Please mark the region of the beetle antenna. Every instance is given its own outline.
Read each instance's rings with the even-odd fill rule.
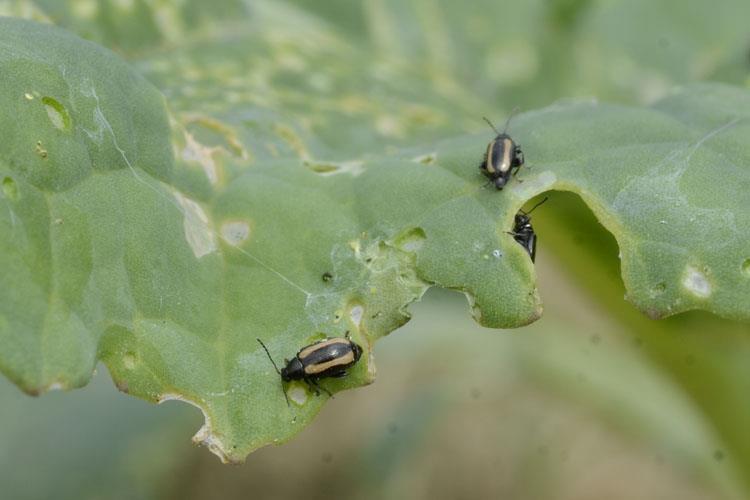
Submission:
[[[530,214],[537,208],[541,205],[545,203],[550,198],[546,197],[544,199],[536,204],[529,210],[528,211],[520,210],[523,214],[527,216]]]
[[[511,120],[520,110],[521,109],[517,106],[515,107],[514,107],[506,121],[503,132],[504,135],[507,131],[507,129]]]
[[[258,338],[255,339],[260,343],[260,344],[265,351],[269,359],[273,365],[277,373],[277,374],[281,375],[280,371],[274,361],[270,354],[270,353],[264,343]]]
[[[282,393],[284,396],[288,407],[291,408],[291,406],[289,400],[289,399],[284,388],[283,380],[281,380],[280,383],[281,383],[281,387]]]
[[[256,339],[260,344],[265,351],[269,359],[273,365],[280,377],[281,375],[280,371],[278,368],[270,354],[270,353],[264,343],[258,338]],[[289,408],[290,406],[289,399],[284,389],[283,380],[281,382],[281,389],[287,404]]]
[[[501,135],[494,125],[487,117],[483,117],[483,118],[490,126],[495,132],[497,135]]]
[[[526,213],[527,215],[534,211],[537,208],[546,202],[550,198],[546,197],[544,199],[536,204]]]

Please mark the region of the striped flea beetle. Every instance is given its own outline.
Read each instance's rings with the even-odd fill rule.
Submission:
[[[507,120],[502,134],[497,130],[490,120],[485,117],[484,120],[490,125],[497,135],[488,145],[484,159],[479,167],[483,175],[489,178],[498,190],[502,190],[509,180],[512,175],[515,176],[519,169],[524,163],[524,157],[521,149],[506,132],[513,113]]]
[[[350,339],[348,330],[345,338],[336,337],[332,338],[326,338],[317,342],[301,348],[292,360],[284,360],[285,365],[280,371],[265,345],[260,339],[256,339],[265,351],[281,379],[283,392],[288,405],[289,401],[283,386],[284,382],[289,382],[293,380],[303,380],[317,395],[321,389],[332,397],[331,392],[317,384],[318,380],[325,378],[337,378],[345,376],[348,368],[357,363],[362,353],[362,348]]]
[[[528,212],[521,210],[515,215],[513,231],[507,233],[513,236],[515,240],[525,248],[533,263],[535,260],[537,237],[531,224],[531,219],[530,214],[538,207],[547,201],[549,197],[545,197],[542,201],[533,206]]]

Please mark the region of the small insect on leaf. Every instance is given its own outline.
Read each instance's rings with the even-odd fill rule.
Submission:
[[[515,115],[516,109],[508,118],[502,133],[498,131],[494,125],[488,118],[484,117],[484,119],[497,134],[495,138],[488,144],[484,159],[480,166],[480,170],[495,186],[498,190],[502,190],[509,180],[511,176],[515,176],[519,169],[524,163],[524,157],[521,149],[506,132],[511,119]]]
[[[537,208],[548,200],[546,196],[544,199],[536,204],[527,213],[521,209],[515,216],[513,230],[507,234],[512,235],[517,242],[526,249],[532,261],[535,261],[537,238],[536,234],[532,226],[530,214]]]

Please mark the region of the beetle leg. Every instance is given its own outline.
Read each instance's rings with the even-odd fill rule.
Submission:
[[[315,394],[317,397],[320,393],[316,384],[315,384],[309,379],[305,378],[304,381],[308,386],[309,390]]]
[[[321,395],[319,390],[322,390],[330,396],[328,397],[333,397],[333,394],[328,390],[324,387],[320,386],[314,379],[306,379],[306,382],[312,387],[314,387],[314,391],[316,395],[317,396]]]
[[[325,387],[319,386],[318,387],[322,390],[331,398],[333,398],[333,394],[327,389]]]
[[[486,168],[486,160],[479,165],[480,172],[481,170],[482,175],[487,176],[488,176],[488,174]],[[488,181],[482,186],[482,188],[486,188],[494,182],[494,179],[488,177]]]

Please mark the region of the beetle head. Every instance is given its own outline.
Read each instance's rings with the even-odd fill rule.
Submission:
[[[519,211],[515,216],[514,223],[516,230],[520,228],[529,224],[530,222],[530,218],[528,214]]]
[[[303,364],[297,356],[290,361],[286,362],[285,366],[280,370],[280,374],[283,381],[288,382],[292,380],[299,379],[303,378],[304,374],[304,368]]]
[[[360,358],[362,354],[362,348],[357,344],[353,342],[351,342],[351,348],[353,352],[354,356],[354,362],[358,361]]]

